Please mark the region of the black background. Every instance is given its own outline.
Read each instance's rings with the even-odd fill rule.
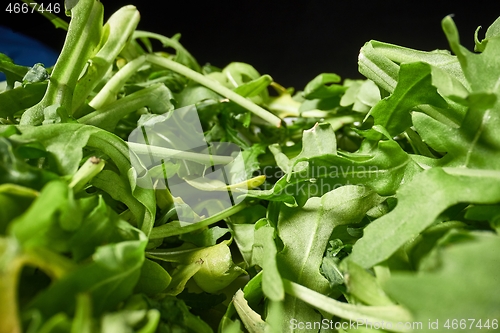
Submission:
[[[221,68],[233,61],[249,62],[262,74],[269,74],[278,82],[287,87],[302,89],[307,82],[321,72],[334,72],[345,78],[362,78],[357,69],[357,58],[360,47],[366,42],[373,39],[428,51],[438,48],[448,50],[448,45],[441,28],[441,21],[446,15],[453,14],[461,36],[462,44],[472,50],[474,31],[479,25],[483,27],[480,36],[484,36],[486,29],[500,14],[500,1],[378,1],[321,1],[317,0],[297,2],[287,1],[243,1],[239,2],[211,1],[172,1],[100,0],[104,5],[106,18],[123,5],[134,4],[142,14],[139,29],[152,31],[170,37],[179,31],[182,35],[181,42],[201,64],[210,63]],[[63,44],[65,32],[56,28],[39,14],[9,14],[2,8],[2,18],[0,24],[44,42],[58,52]],[[43,0],[48,4],[58,2],[62,4],[62,0]],[[4,8],[9,2],[3,2]]]

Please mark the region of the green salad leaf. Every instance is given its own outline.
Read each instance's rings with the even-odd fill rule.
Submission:
[[[408,307],[415,315],[415,320],[434,324],[432,328],[426,325],[422,331],[432,332],[434,326],[446,329],[446,327],[475,331],[487,326],[494,327],[499,313],[499,296],[495,287],[497,283],[495,276],[498,276],[498,258],[499,240],[497,236],[481,233],[458,232],[452,230],[441,238],[433,256],[440,264],[435,269],[422,272],[419,276],[400,272],[393,275],[384,287],[395,300]],[[439,304],[433,301],[436,296],[440,298]],[[484,293],[484,288],[491,288],[489,293]],[[454,289],[454,293],[446,292]]]

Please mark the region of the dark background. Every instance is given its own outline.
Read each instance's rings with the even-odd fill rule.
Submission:
[[[181,42],[201,64],[208,62],[221,68],[233,61],[247,62],[252,65],[262,74],[267,73],[282,85],[302,89],[307,82],[321,72],[334,72],[345,78],[362,78],[357,69],[357,58],[360,47],[369,40],[373,39],[428,51],[438,48],[448,49],[448,45],[441,28],[441,21],[447,14],[453,14],[461,36],[462,44],[472,50],[474,31],[479,25],[483,27],[480,36],[484,36],[486,29],[500,14],[500,1],[383,1],[321,1],[317,0],[297,2],[287,1],[212,1],[178,1],[100,0],[104,5],[106,18],[123,5],[133,3],[141,13],[139,29],[152,31],[170,37],[179,31],[182,35]],[[54,28],[52,24],[39,14],[8,14],[3,7],[0,25],[25,34],[43,42],[54,50],[59,51],[64,41],[65,32]],[[42,0],[46,3],[64,2],[62,0]]]

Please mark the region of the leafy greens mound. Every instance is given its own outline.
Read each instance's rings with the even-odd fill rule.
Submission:
[[[179,34],[171,38],[136,29],[140,15],[134,6],[123,6],[103,25],[103,5],[97,0],[66,1],[70,24],[45,12],[58,28],[68,29],[66,41],[54,68],[20,66],[0,54],[0,69],[8,78],[0,95],[0,332],[8,332],[286,332],[390,332],[467,330],[472,331],[497,330],[500,316],[500,102],[500,19],[494,22],[480,42],[477,30],[475,53],[462,47],[453,20],[447,16],[441,23],[454,55],[447,51],[423,52],[375,41],[367,42],[360,51],[359,69],[367,80],[343,80],[333,73],[320,74],[301,91],[288,90],[246,63],[232,63],[222,69],[209,65],[201,66],[179,42]],[[196,109],[210,155],[188,150],[159,132],[143,145],[128,141],[132,132],[163,121],[185,107]],[[221,207],[220,196],[192,203],[174,191],[174,181],[183,182],[200,193],[231,193],[237,200],[229,207]],[[224,156],[219,142],[237,146],[244,164],[228,163],[228,182],[192,177],[194,173],[206,176],[215,166],[235,157],[232,151]],[[144,156],[161,156],[162,163],[151,167],[144,164]],[[179,121],[179,131],[192,134],[194,123]],[[160,41],[163,51],[154,51],[153,44]]]

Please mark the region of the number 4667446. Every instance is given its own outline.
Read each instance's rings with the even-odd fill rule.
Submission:
[[[53,4],[51,3],[46,4],[42,3],[36,3],[32,2],[30,3],[8,3],[8,4],[5,10],[7,12],[17,14],[22,13],[26,14],[27,13],[32,13],[36,12],[43,13],[45,12],[58,14],[61,10],[61,6],[58,2]]]
[[[493,319],[490,321],[489,319],[482,321],[481,319],[477,320],[473,319],[451,319],[453,320],[448,319],[444,324],[444,328],[454,330],[460,329],[462,330],[466,329],[471,330],[476,330],[481,329],[488,330],[490,329],[497,330],[499,326],[498,319]]]

